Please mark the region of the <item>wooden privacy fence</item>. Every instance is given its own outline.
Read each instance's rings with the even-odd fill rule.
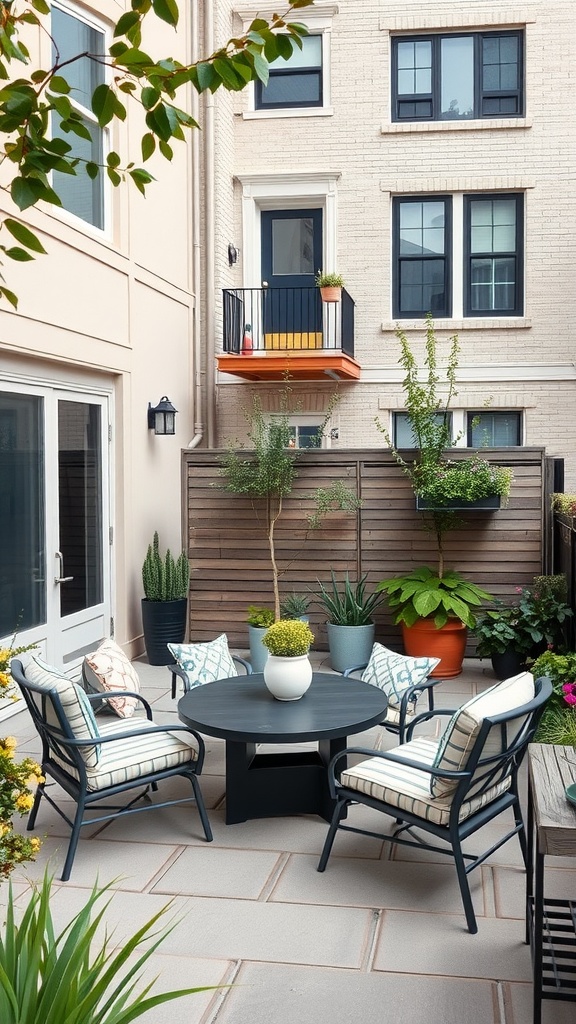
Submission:
[[[331,568],[341,580],[347,569],[353,581],[366,571],[369,585],[424,564],[435,565],[435,540],[423,527],[424,513],[417,512],[410,483],[387,450],[308,450],[298,454],[296,483],[276,528],[281,594],[318,592],[318,580],[329,581]],[[267,544],[265,503],[224,491],[216,451],[183,451],[183,501],[184,537],[191,564],[190,640],[203,641],[226,632],[232,647],[247,648],[246,613],[249,604],[273,607],[271,570]],[[513,595],[516,587],[530,584],[534,575],[551,571],[552,524],[545,495],[551,488],[551,462],[540,448],[487,449],[488,460],[513,467],[514,479],[508,507],[494,512],[462,512],[460,528],[445,535],[445,562],[496,596]],[[355,516],[331,511],[317,530],[308,529],[305,514],[313,508],[311,492],[335,479],[341,479],[361,498],[361,509]],[[377,638],[398,648],[400,634],[384,605],[377,614]],[[318,604],[311,607],[311,624],[316,636],[315,648],[326,649],[325,613]],[[449,456],[455,459],[468,456],[470,451],[454,449]]]

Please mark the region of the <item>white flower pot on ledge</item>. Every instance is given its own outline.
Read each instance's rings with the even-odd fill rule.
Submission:
[[[293,701],[301,698],[310,686],[312,679],[312,667],[308,655],[286,657],[269,654],[263,671],[265,683],[268,689],[276,699],[286,701]]]

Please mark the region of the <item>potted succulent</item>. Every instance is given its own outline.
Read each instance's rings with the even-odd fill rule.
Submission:
[[[342,584],[338,583],[333,569],[331,569],[331,588],[329,589],[319,580],[320,589],[318,600],[328,614],[327,628],[331,667],[336,671],[343,672],[348,668],[368,663],[372,649],[375,631],[374,612],[384,599],[383,595],[376,592],[366,593],[367,574],[364,574],[356,584],[352,584],[347,573]]]
[[[275,698],[281,700],[295,700],[300,698],[310,686],[312,679],[312,668],[308,655],[310,646],[314,639],[314,635],[307,624],[297,619],[281,619],[272,624],[263,637],[262,642],[269,652],[268,658],[264,667],[264,678],[266,685]]]
[[[299,619],[308,623],[309,619],[308,613],[310,602],[310,598],[306,595],[291,593],[282,599],[280,609],[282,619]]]
[[[466,643],[466,628],[475,626],[475,611],[485,600],[491,600],[491,595],[466,579],[457,572],[446,570],[441,575],[425,565],[405,575],[381,581],[376,588],[378,592],[386,595],[391,608],[395,613],[395,622],[401,625],[406,653],[413,656],[427,656],[440,658],[440,662],[430,675],[449,677],[460,674]]]
[[[315,284],[320,290],[322,302],[331,303],[339,302],[341,298],[341,293],[344,282],[342,276],[336,273],[325,273],[319,270],[315,279]]]
[[[267,630],[275,621],[274,611],[269,608],[250,604],[248,608],[247,620],[249,637],[250,659],[253,671],[257,673],[262,672],[268,656],[267,648],[263,645],[262,640]]]
[[[186,629],[186,619],[189,583],[189,562],[186,554],[183,550],[175,561],[169,548],[164,556],[160,554],[158,533],[155,532],[152,544],[150,544],[142,567],[142,579],[145,596],[142,600],[142,614],[144,638],[148,660],[151,665],[167,665],[173,660],[166,643],[180,643],[184,640]]]

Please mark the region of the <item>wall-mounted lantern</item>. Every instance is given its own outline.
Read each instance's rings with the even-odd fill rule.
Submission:
[[[150,402],[148,405],[148,429],[153,429],[156,435],[175,435],[175,415],[177,411],[169,400],[167,396],[163,396],[157,406],[153,407]]]

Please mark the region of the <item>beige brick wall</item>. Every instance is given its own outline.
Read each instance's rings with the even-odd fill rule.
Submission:
[[[548,453],[566,457],[567,487],[576,488],[576,449],[572,424],[576,386],[573,328],[576,317],[575,258],[576,198],[574,183],[573,79],[576,53],[576,5],[570,0],[530,0],[522,4],[405,0],[404,4],[359,1],[317,5],[331,12],[331,111],[330,115],[250,118],[250,92],[218,100],[217,132],[219,152],[216,214],[223,244],[241,238],[241,189],[231,181],[232,175],[319,172],[338,174],[336,263],[356,304],[355,353],[363,372],[360,383],[341,386],[342,398],[337,414],[340,446],[378,445],[382,442],[373,425],[375,415],[381,415],[389,395],[401,406],[397,345],[391,307],[391,197],[396,194],[461,193],[504,190],[522,191],[525,195],[525,307],[523,318],[474,319],[456,318],[441,322],[438,333],[443,338],[457,331],[461,345],[459,402],[464,409],[492,398],[492,406],[525,409],[525,443],[546,446]],[[525,116],[513,120],[393,124],[390,114],[390,34],[457,29],[473,31],[493,26],[525,29]],[[218,442],[237,430],[243,387],[221,379],[218,388]],[[218,268],[218,286],[242,285],[243,255],[232,272],[226,265]],[[423,350],[422,322],[402,323],[419,353]],[[329,386],[302,385],[303,391],[325,396]],[[223,3],[220,9],[228,18],[231,5]]]

